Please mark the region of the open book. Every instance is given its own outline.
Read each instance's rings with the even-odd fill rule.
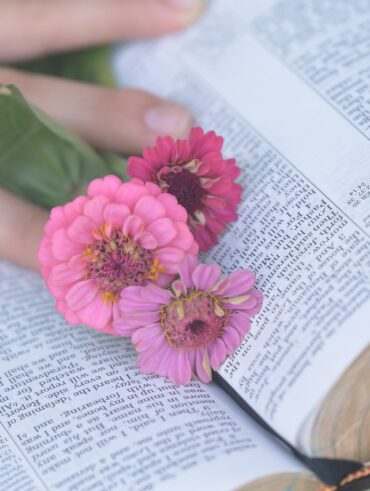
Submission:
[[[370,459],[369,395],[370,391],[370,175],[369,44],[370,7],[367,0],[274,0],[213,0],[205,17],[189,31],[158,41],[148,41],[116,50],[114,64],[120,83],[137,85],[188,104],[204,129],[214,129],[225,137],[226,155],[238,158],[245,191],[238,222],[230,226],[220,243],[203,259],[220,263],[226,273],[245,266],[257,273],[257,287],[265,293],[264,306],[241,347],[225,362],[209,386],[195,382],[180,388],[160,378],[140,374],[135,367],[135,353],[127,339],[113,338],[82,327],[68,327],[55,311],[52,300],[38,275],[6,263],[0,263],[0,489],[10,491],[58,490],[83,491],[129,490],[138,491],[193,490],[314,491],[320,485],[316,477],[335,483]]]

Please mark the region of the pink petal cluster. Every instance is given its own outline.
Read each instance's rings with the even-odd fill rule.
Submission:
[[[224,360],[241,344],[250,327],[250,319],[260,311],[263,295],[255,289],[255,275],[246,269],[222,278],[219,266],[199,264],[196,256],[199,250],[205,251],[215,244],[228,223],[237,219],[236,208],[240,201],[241,187],[234,182],[240,171],[234,159],[224,159],[222,153],[223,139],[212,131],[206,133],[200,128],[193,128],[187,140],[174,140],[170,137],[158,138],[155,147],[146,149],[142,157],[130,157],[128,169],[132,181],[124,183],[114,175],[94,180],[89,185],[87,194],[52,210],[38,254],[42,274],[56,302],[57,308],[71,324],[83,324],[113,335],[130,336],[139,354],[138,365],[143,372],[166,376],[176,384],[187,384],[193,377],[207,383]]]
[[[167,376],[176,384],[187,384],[193,376],[204,382],[210,382],[213,370],[217,370],[222,362],[240,345],[250,328],[250,319],[261,310],[262,294],[254,289],[255,276],[248,270],[236,272],[225,278],[221,278],[219,266],[199,264],[195,257],[187,256],[179,268],[179,278],[172,283],[169,289],[164,289],[153,284],[128,287],[122,292],[119,304],[120,316],[113,325],[119,335],[130,336],[139,354],[138,365],[143,372]]]
[[[190,227],[199,246],[201,251],[205,251],[218,242],[218,237],[223,231],[228,223],[237,219],[236,208],[240,201],[241,187],[234,182],[241,170],[236,166],[235,159],[224,159],[221,151],[223,144],[223,138],[217,135],[212,131],[206,133],[200,128],[193,128],[187,140],[174,140],[170,137],[158,138],[155,147],[146,149],[142,157],[130,157],[128,167],[128,172],[130,176],[139,178],[146,182],[154,182],[164,191],[174,195],[182,206],[187,210]]]
[[[187,213],[172,195],[165,193],[155,184],[134,179],[127,183],[122,183],[117,177],[108,176],[103,179],[97,179],[91,182],[86,196],[81,196],[66,205],[54,208],[45,227],[45,235],[41,243],[38,255],[41,266],[41,272],[49,289],[55,298],[57,308],[71,324],[84,323],[93,328],[113,334],[112,321],[119,318],[118,303],[120,295],[128,286],[137,285],[144,286],[150,281],[164,286],[169,283],[186,255],[198,254],[198,247],[187,224]]]

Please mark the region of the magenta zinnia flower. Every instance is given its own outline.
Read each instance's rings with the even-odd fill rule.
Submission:
[[[196,257],[188,256],[179,268],[180,278],[174,281],[169,289],[164,289],[152,284],[145,287],[131,286],[122,292],[119,304],[121,318],[115,321],[113,325],[118,334],[131,337],[136,348],[139,352],[138,365],[143,372],[156,374],[169,377],[175,384],[186,384],[194,376],[205,382],[211,381],[211,369],[217,370],[226,357],[237,348],[250,328],[250,318],[258,313],[261,307],[262,294],[254,289],[255,276],[248,270],[233,273],[228,278],[220,278],[220,270],[218,266],[198,265]]]
[[[130,157],[128,165],[128,172],[130,176],[139,178],[145,181],[153,181],[164,191],[174,195],[178,201],[188,212],[189,224],[201,251],[205,251],[218,242],[218,237],[225,228],[227,223],[237,219],[236,208],[240,201],[241,186],[233,182],[241,171],[236,165],[235,159],[224,159],[221,152],[224,139],[211,131],[205,134],[201,128],[193,128],[188,139],[175,141],[170,137],[158,138],[155,147],[146,149],[142,157]]]
[[[96,179],[89,184],[87,196],[82,196],[65,205],[54,208],[45,227],[45,235],[41,243],[38,256],[41,266],[41,272],[56,301],[57,308],[71,324],[83,323],[93,328],[112,333],[111,323],[118,315],[118,300],[121,293],[126,287],[134,285],[146,285],[149,281],[166,286],[178,269],[178,265],[187,254],[197,254],[198,247],[187,225],[187,213],[170,194],[162,193],[158,186],[135,179],[128,183],[122,183],[117,177],[108,176],[103,179]]]

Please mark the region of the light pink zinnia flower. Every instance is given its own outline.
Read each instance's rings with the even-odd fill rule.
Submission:
[[[128,183],[122,183],[115,175],[91,181],[86,196],[82,196],[65,205],[54,208],[45,227],[45,235],[41,242],[38,256],[41,266],[41,272],[50,291],[56,299],[57,308],[71,324],[83,323],[98,330],[113,333],[110,322],[118,316],[118,301],[121,291],[132,285],[145,285],[152,280],[164,286],[170,282],[186,254],[197,254],[198,247],[187,225],[187,213],[172,195],[161,192],[158,186],[135,179]]]
[[[237,348],[250,328],[250,318],[258,313],[261,307],[262,294],[254,289],[255,277],[251,272],[246,270],[233,273],[228,278],[220,278],[220,268],[216,265],[198,264],[196,257],[188,256],[179,268],[180,278],[174,281],[168,291],[152,284],[145,287],[134,286],[123,290],[119,304],[121,318],[114,322],[113,327],[120,335],[132,336],[132,341],[139,352],[138,365],[143,372],[156,374],[169,377],[175,384],[187,384],[193,375],[205,383],[211,380],[211,369],[217,370],[226,357]]]
[[[155,147],[146,149],[143,154],[143,158],[137,157],[129,157],[128,172],[130,176],[139,178],[145,181],[153,181],[164,191],[176,196],[177,200],[188,212],[190,227],[199,246],[201,251],[205,251],[218,242],[218,237],[225,228],[227,223],[237,219],[236,208],[240,201],[242,187],[234,182],[240,171],[236,164],[235,159],[224,159],[221,152],[224,138],[216,135],[213,130],[205,134],[201,128],[193,128],[188,139],[175,141],[170,137],[158,138]]]

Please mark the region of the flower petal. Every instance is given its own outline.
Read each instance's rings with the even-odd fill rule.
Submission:
[[[70,269],[64,262],[53,267],[50,272],[50,280],[53,284],[61,286],[68,285],[82,279],[84,274],[83,270],[74,269]]]
[[[80,320],[78,316],[68,308],[66,303],[64,300],[60,300],[56,302],[56,307],[58,311],[59,312],[63,314],[68,323],[72,325],[76,325],[80,324]]]
[[[156,349],[164,337],[163,332],[159,324],[153,324],[142,328],[137,329],[132,336],[132,342],[134,345],[136,350],[140,352],[144,351],[147,349]]]
[[[168,375],[171,380],[176,384],[187,384],[190,382],[192,373],[186,350],[179,350],[173,352],[168,371]]]
[[[195,269],[192,274],[192,279],[195,286],[197,290],[205,291],[209,291],[215,284],[218,280],[221,273],[220,269],[218,265],[211,265],[199,264]]]
[[[149,162],[144,159],[140,157],[132,156],[134,157],[129,157],[127,171],[130,177],[136,177],[141,179],[144,181],[150,180],[152,175],[153,170],[153,166]]]
[[[151,250],[155,249],[158,247],[158,243],[156,239],[151,233],[145,232],[144,233],[136,235],[135,238],[135,242],[136,242],[142,247],[146,249]]]
[[[228,276],[228,285],[222,293],[222,297],[234,297],[239,296],[245,294],[254,286],[256,279],[255,275],[251,271],[245,270],[237,271],[233,273]]]
[[[224,343],[222,339],[217,339],[212,345],[209,350],[210,352],[210,360],[213,370],[218,370],[219,367],[226,357],[226,348]]]
[[[165,344],[160,348],[160,352],[161,358],[159,363],[157,367],[156,368],[156,374],[160,375],[161,376],[168,376],[168,374],[172,357],[177,355],[175,354],[173,348],[171,348],[165,341]]]
[[[104,223],[103,212],[105,206],[109,201],[106,196],[99,195],[89,200],[84,206],[84,215],[89,218],[94,222],[95,226],[99,226]]]
[[[89,199],[85,196],[80,196],[63,206],[63,212],[65,219],[65,226],[70,223],[76,218],[80,215],[82,214],[84,205],[88,200]],[[54,217],[52,214],[51,217],[54,221]]]
[[[171,241],[168,245],[172,247],[178,247],[182,248],[187,251],[189,251],[195,242],[193,235],[190,230],[187,224],[180,222],[176,222],[172,224],[175,228],[177,233],[175,237]]]
[[[149,194],[149,190],[142,184],[135,183],[131,182],[126,182],[121,185],[116,194],[116,202],[127,205],[132,212],[135,207],[137,203],[143,196],[147,196]]]
[[[185,286],[181,280],[176,280],[172,282],[171,287],[174,293],[177,298],[181,296],[179,295],[185,295],[187,292],[187,290]]]
[[[249,318],[250,318],[256,315],[260,312],[262,305],[263,296],[261,292],[255,290],[251,290],[250,292],[251,298],[237,306],[231,307],[231,308],[239,310],[246,314]]]
[[[138,316],[145,312],[159,312],[160,306],[157,302],[148,300],[146,301],[140,297],[134,298],[130,297],[126,298],[124,294],[119,302],[119,308],[121,312],[123,317]]]
[[[156,239],[159,247],[161,247],[171,242],[177,235],[177,230],[173,223],[172,219],[166,218],[161,218],[154,221],[147,227],[147,231],[151,233]],[[183,245],[181,243],[180,247]]]
[[[145,229],[144,223],[140,217],[133,215],[129,215],[124,221],[122,228],[122,231],[124,235],[129,236],[133,238],[138,235],[143,233]]]
[[[171,158],[172,148],[173,147],[175,142],[174,142],[173,138],[169,136],[164,136],[166,137],[158,137],[156,141],[156,146],[157,154],[159,158],[159,161],[161,164],[169,162]]]
[[[192,232],[197,243],[198,243],[200,252],[207,251],[209,248],[218,243],[217,235],[207,228],[199,225],[192,227]]]
[[[238,297],[232,297],[224,299],[221,303],[222,307],[226,309],[235,310],[243,310],[251,316],[256,314],[255,313],[259,312],[261,306],[262,296],[260,293],[253,290],[251,290],[247,295],[243,295]],[[253,314],[250,313],[253,311]]]
[[[114,199],[116,193],[122,184],[122,181],[117,177],[112,175],[108,175],[101,179],[102,178],[95,179],[91,181],[88,187],[87,193],[89,197],[93,197],[97,195],[104,195],[110,199]]]
[[[112,312],[113,308],[111,303],[109,304],[103,301],[97,295],[94,300],[93,300],[80,310],[78,311],[78,315],[82,323],[83,323],[95,329],[110,333],[113,332],[111,328],[112,316]]]
[[[136,299],[141,298],[141,291],[144,287],[143,286],[133,285],[134,286],[129,286],[122,290],[121,294],[121,298],[125,298],[133,300],[138,300]]]
[[[228,323],[232,326],[238,330],[242,338],[246,337],[245,336],[249,331],[251,327],[250,319],[249,319],[248,315],[243,312],[234,312],[230,315]]]
[[[67,229],[67,235],[72,241],[77,242],[84,244],[90,244],[94,240],[92,230],[95,226],[94,222],[90,218],[83,216],[78,216]]]
[[[154,221],[166,216],[166,210],[164,205],[156,198],[152,196],[144,196],[136,203],[134,210],[134,214],[138,216],[142,219],[145,224],[150,224]]]
[[[52,248],[51,239],[45,235],[41,241],[37,255],[39,261],[41,265],[40,270],[45,278],[47,274],[46,271],[49,271],[49,268],[59,263],[58,259],[53,255]],[[43,271],[44,268],[44,273]]]
[[[126,205],[114,203],[110,203],[105,206],[103,213],[103,221],[110,224],[114,227],[122,227],[124,221],[127,216],[131,213],[129,208]]]
[[[200,127],[196,127],[191,130],[189,137],[190,147],[192,155],[198,158],[202,158],[205,154],[211,151],[220,151],[222,147],[223,143],[223,138],[216,135],[215,131],[210,131],[205,134]]]
[[[88,280],[84,280],[74,284],[68,291],[66,295],[65,299],[67,303],[68,307],[74,311],[78,311],[92,301],[96,296],[98,292],[97,291],[94,280],[90,279]]]
[[[166,287],[170,284],[174,277],[174,274],[162,273],[160,273],[157,279],[156,281],[155,279],[155,284],[161,287]]]
[[[179,266],[178,270],[180,278],[184,285],[186,289],[192,288],[193,284],[192,275],[198,264],[198,260],[196,256],[187,255],[184,260]]]
[[[188,161],[191,157],[190,146],[189,141],[180,139],[173,143],[172,152],[170,158],[171,162],[176,163],[181,163],[181,164]]]
[[[140,353],[137,362],[138,367],[145,373],[156,373],[166,350],[166,346],[162,345],[159,349],[148,349]]]
[[[202,381],[206,383],[210,382],[212,378],[212,375],[211,366],[207,350],[203,349],[204,350],[198,350],[196,356],[196,374],[198,378]]]
[[[50,237],[53,233],[59,229],[64,228],[65,228],[68,222],[66,220],[64,215],[64,211],[62,206],[58,206],[58,207],[53,208],[50,213],[50,217],[44,228],[45,234]]]
[[[227,178],[221,178],[215,182],[210,185],[207,189],[209,194],[219,195],[223,195],[231,189],[233,184],[231,180]]]
[[[145,187],[150,191],[150,195],[155,196],[153,197],[158,197],[162,192],[158,185],[150,181],[146,181],[148,182],[145,182]]]
[[[49,290],[57,301],[63,300],[64,299],[67,292],[70,287],[70,285],[57,285],[52,282],[51,277],[49,274],[45,279],[46,284]]]
[[[112,322],[112,327],[114,331],[117,335],[127,337],[131,337],[138,327],[136,326],[127,325],[122,317],[117,317],[119,318],[114,318]]]
[[[154,258],[158,259],[159,264],[164,266],[166,272],[174,274],[178,272],[178,266],[182,261],[184,259],[185,255],[184,251],[180,249],[172,247],[165,247],[160,249],[154,253]]]
[[[204,196],[202,200],[204,204],[208,207],[212,209],[219,210],[224,209],[226,206],[224,199],[209,194]]]
[[[222,340],[224,341],[227,351],[228,355],[232,354],[236,348],[240,345],[241,340],[240,333],[238,330],[233,328],[234,327],[227,326],[224,331],[222,336]]]
[[[160,313],[157,311],[151,311],[147,312],[143,311],[139,313],[134,313],[128,314],[127,311],[124,318],[120,320],[120,329],[130,329],[134,327],[137,328],[141,327],[145,327],[146,325],[158,322],[160,319]]]
[[[166,210],[166,216],[176,221],[187,223],[186,222],[188,218],[188,215],[184,207],[178,204],[177,199],[172,195],[168,193],[163,193],[158,196],[158,200],[165,206]]]
[[[166,290],[157,286],[153,284],[148,284],[148,286],[142,288],[140,294],[143,301],[149,301],[155,303],[161,304],[165,304],[170,301],[173,297],[169,290]]]
[[[54,257],[58,259],[67,261],[73,256],[81,253],[83,249],[83,244],[74,242],[69,238],[65,229],[61,229],[54,233],[51,239],[51,250]]]

